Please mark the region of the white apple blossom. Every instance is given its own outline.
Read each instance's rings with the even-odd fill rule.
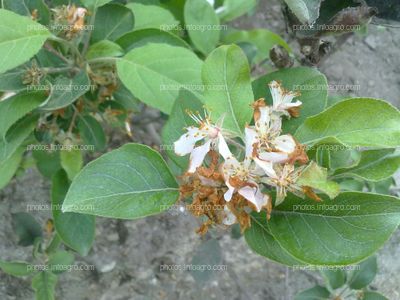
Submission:
[[[279,115],[285,115],[289,117],[298,115],[298,110],[302,104],[302,102],[297,100],[293,104],[292,101],[295,97],[301,96],[298,92],[288,91],[283,88],[280,83],[276,81],[269,82],[270,91],[272,96],[273,105],[272,106],[272,111]]]
[[[285,165],[278,164],[274,164],[274,173],[270,173],[268,177],[264,177],[261,179],[263,183],[276,188],[276,196],[275,205],[278,205],[283,202],[287,194],[287,191],[289,191],[296,195],[300,197],[304,197],[303,187],[296,183],[301,174],[305,167],[306,166],[302,166],[297,168],[292,164],[283,164]]]
[[[188,172],[191,173],[195,172],[198,167],[202,164],[207,153],[212,149],[218,149],[221,141],[222,141],[226,144],[222,133],[222,129],[220,125],[212,124],[211,122],[210,115],[205,112],[205,118],[191,114],[190,115],[199,126],[198,127],[192,126],[186,128],[187,132],[180,137],[174,144],[175,153],[180,156],[184,156],[190,153],[190,159]],[[196,147],[196,143],[202,140],[204,140],[203,144]]]
[[[286,162],[295,154],[298,147],[297,143],[291,135],[280,135],[281,131],[281,119],[273,114],[273,109],[263,104],[263,99],[261,103],[257,108],[258,112],[256,115],[255,126],[249,127],[246,129],[251,132],[252,140],[247,142],[257,148],[253,152],[253,156],[263,161],[268,161],[274,163],[282,163]],[[257,164],[261,162],[256,159]]]
[[[220,142],[220,148],[219,146],[220,153],[225,159],[222,169],[228,191],[224,195],[224,199],[229,202],[232,198],[234,192],[237,192],[255,206],[258,212],[264,207],[265,207],[270,199],[268,195],[263,194],[258,184],[260,176],[265,175],[262,169],[258,167],[252,161],[251,155],[252,151],[252,146],[249,142],[253,139],[253,132],[246,128],[245,132],[246,136],[246,155],[244,160],[240,162],[233,156],[224,140]]]

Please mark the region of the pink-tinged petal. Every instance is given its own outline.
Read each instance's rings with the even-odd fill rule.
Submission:
[[[225,182],[228,188],[228,190],[229,191],[225,192],[224,197],[225,201],[229,202],[230,201],[231,201],[233,194],[235,190],[235,188],[229,184],[228,180]]]
[[[224,206],[225,217],[224,218],[222,221],[223,224],[226,225],[232,225],[236,223],[237,222],[237,218],[236,217],[230,210],[227,206]]]
[[[296,142],[292,136],[290,135],[281,135],[274,140],[274,145],[278,150],[287,154],[290,154],[294,152],[296,148],[297,147]]]
[[[202,145],[195,148],[193,150],[190,156],[190,159],[188,172],[190,173],[194,173],[198,167],[202,165],[203,162],[205,157],[210,150],[211,142],[211,140],[208,141]]]
[[[259,188],[247,186],[244,187],[238,190],[238,193],[241,195],[256,206],[257,212],[260,212],[263,206],[264,206],[268,203],[269,197],[265,195],[260,192]]]
[[[245,153],[246,158],[254,156],[252,155],[253,153],[254,145],[257,141],[257,132],[253,129],[249,127],[246,127],[245,130],[245,146],[246,150]]]
[[[289,155],[287,153],[281,152],[263,152],[259,154],[259,158],[262,160],[274,163],[281,163],[285,162],[289,159]]]
[[[257,166],[261,168],[265,173],[266,174],[270,177],[272,177],[276,178],[277,176],[275,171],[273,167],[273,163],[271,161],[267,161],[256,158],[254,158],[254,160]]]
[[[197,141],[198,141],[204,138],[204,137],[198,127],[190,127],[188,128],[187,129],[187,133],[183,134],[175,143],[174,141],[174,150],[177,155],[182,156],[186,155],[192,152]]]
[[[220,132],[218,135],[218,151],[222,157],[226,160],[227,160],[233,157],[233,156],[222,134]]]

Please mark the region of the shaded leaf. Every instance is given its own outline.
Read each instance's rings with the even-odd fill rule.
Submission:
[[[66,173],[62,169],[53,177],[51,195],[52,201],[52,212],[54,220],[55,229],[59,236],[65,244],[75,250],[83,256],[87,255],[93,243],[95,235],[95,217],[90,215],[80,214],[68,212],[62,213],[61,208],[69,187],[69,181]]]

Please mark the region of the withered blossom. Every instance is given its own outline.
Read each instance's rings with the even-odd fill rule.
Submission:
[[[189,113],[198,126],[193,126],[186,128],[187,132],[180,137],[174,144],[176,154],[181,156],[190,154],[189,168],[186,173],[181,176],[181,200],[191,199],[188,209],[195,216],[205,218],[204,222],[197,232],[205,234],[210,226],[228,226],[238,223],[243,231],[250,226],[250,213],[254,211],[259,212],[263,210],[267,212],[267,219],[271,217],[272,206],[271,189],[276,189],[275,205],[282,203],[289,191],[301,197],[306,195],[316,200],[320,200],[310,187],[300,186],[297,182],[303,171],[308,158],[302,145],[290,134],[282,134],[282,117],[297,117],[302,103],[299,101],[291,102],[299,93],[287,91],[276,81],[269,83],[272,97],[272,105],[268,106],[264,99],[258,99],[253,103],[254,115],[254,125],[246,125],[243,138],[244,144],[239,144],[228,137],[228,131],[224,129],[221,121],[216,124],[212,123],[210,116],[206,111],[205,118]],[[240,150],[238,156],[232,153],[230,146]]]

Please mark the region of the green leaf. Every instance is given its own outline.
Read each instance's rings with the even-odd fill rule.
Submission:
[[[42,24],[48,24],[50,20],[50,12],[44,1],[45,0],[21,0],[17,1],[13,0],[2,0],[1,2],[3,8],[14,12],[20,15],[27,16],[32,19],[32,13],[35,9],[37,11],[38,21]]]
[[[106,57],[116,57],[124,55],[124,50],[117,44],[108,40],[102,40],[90,46],[86,55],[86,58],[89,60],[97,58]]]
[[[20,147],[7,159],[3,161],[0,160],[0,189],[1,189],[7,185],[10,180],[11,180],[18,168],[21,162],[24,151],[25,153],[25,149],[24,147]]]
[[[33,277],[32,282],[32,288],[34,289],[35,293],[35,299],[38,300],[54,300],[55,287],[58,279],[56,275],[51,272],[47,271],[42,271]]]
[[[285,132],[293,133],[305,120],[308,117],[319,113],[324,110],[327,102],[327,91],[328,89],[326,77],[316,69],[305,67],[299,67],[295,68],[283,69],[261,76],[252,83],[254,93],[256,99],[261,98],[266,98],[266,100],[270,105],[272,102],[272,98],[267,84],[274,80],[278,80],[282,82],[284,88],[292,91],[297,90],[301,92],[301,96],[295,98],[302,102],[300,114],[299,118],[292,118],[284,122],[283,127]]]
[[[88,76],[86,72],[83,70],[72,78],[67,78],[63,76],[59,76],[51,86],[51,93],[47,101],[39,108],[44,111],[51,111],[63,108],[73,103],[80,97],[90,90],[90,81]]]
[[[100,7],[112,1],[113,0],[80,0],[85,6],[86,7],[90,9],[94,9],[98,7]]]
[[[322,275],[326,280],[332,289],[336,289],[342,287],[346,282],[346,272],[343,270],[339,269],[329,270],[330,269],[325,269],[320,271]]]
[[[317,115],[309,118],[296,130],[296,136],[301,143],[305,143],[311,145],[327,143],[337,143],[352,147],[369,147],[392,148],[396,147],[400,145],[400,112],[395,108],[385,101],[368,98],[352,98],[338,103]]]
[[[285,1],[289,8],[295,15],[301,23],[304,23],[311,24],[315,21],[316,21],[319,15],[319,11],[322,0],[285,0]]]
[[[162,158],[157,152],[146,146],[137,144],[126,144],[120,148],[110,152],[91,162],[77,175],[70,188],[63,205],[63,212],[76,212],[108,217],[128,219],[134,219],[158,213],[166,209],[177,201],[179,193],[178,186],[173,176]]]
[[[372,282],[376,275],[377,271],[377,260],[376,256],[372,256],[370,257],[359,264],[359,269],[355,269],[351,274],[349,279],[348,284],[351,289],[361,289],[365,287]]]
[[[149,28],[147,29],[143,29],[135,30],[125,34],[116,40],[117,45],[118,44],[127,52],[133,49],[149,44],[149,43],[166,44],[173,46],[187,48],[191,48],[184,40],[173,34],[159,29]]]
[[[186,25],[189,36],[195,47],[201,52],[206,55],[212,51],[216,46],[219,40],[220,32],[219,24],[219,19],[214,10],[212,6],[205,0],[187,0],[184,9],[185,26]]]
[[[125,86],[138,98],[145,103],[158,109],[165,113],[169,114],[175,101],[178,97],[181,90],[190,90],[194,96],[201,98],[201,94],[197,91],[201,88],[201,70],[203,63],[196,55],[189,50],[181,47],[175,47],[168,45],[154,44],[150,44],[145,46],[131,50],[128,54],[117,62],[118,75]]]
[[[56,231],[64,243],[69,247],[77,251],[80,255],[85,256],[89,253],[95,237],[95,217],[90,215],[80,214],[69,212],[62,213],[61,210],[63,203],[69,187],[69,181],[66,173],[62,169],[53,176],[51,195],[52,207],[52,212]]]
[[[223,5],[224,6],[218,9],[218,14],[220,18],[223,22],[226,22],[231,21],[239,17],[255,8],[257,1],[255,0],[245,0],[247,1],[239,0],[224,0]]]
[[[81,169],[83,165],[83,159],[81,150],[73,148],[74,149],[62,150],[60,153],[61,165],[68,175],[69,180],[73,180],[76,175],[78,174]]]
[[[146,5],[139,3],[130,3],[125,6],[133,11],[135,18],[135,29],[154,28],[169,31],[176,30],[179,23],[175,18],[173,14],[168,10],[162,7],[154,5]]]
[[[322,204],[309,200],[303,200],[290,194],[281,205],[275,208],[269,222],[271,233],[282,247],[294,257],[309,264],[324,265],[348,265],[359,261],[377,251],[390,236],[397,227],[400,221],[400,200],[394,197],[368,193],[352,192],[343,192],[333,200],[326,199]]]
[[[16,276],[26,276],[32,274],[33,272],[32,268],[30,268],[30,264],[26,262],[22,262],[12,261],[11,262],[5,261],[0,260],[0,269],[4,272],[11,275]]]
[[[65,251],[58,251],[54,253],[49,257],[49,259],[48,264],[51,271],[55,274],[59,274],[64,272],[68,270],[73,263],[75,258],[73,254],[69,252]]]
[[[250,71],[246,56],[238,46],[234,45],[222,46],[216,49],[207,57],[202,70],[202,77],[205,88],[204,94],[206,107],[212,111],[212,118],[215,121],[224,116],[224,122],[223,127],[239,135],[241,135],[246,123],[250,122],[252,115],[252,109],[250,105],[254,102],[254,98],[250,80]]]
[[[82,139],[85,145],[88,146],[90,145],[93,146],[95,151],[101,151],[105,149],[106,145],[106,137],[102,127],[100,123],[93,117],[89,115],[84,116],[79,118],[78,124],[78,128]]]
[[[358,180],[350,179],[348,180],[344,180],[339,183],[341,191],[363,191],[364,185],[364,183]]]
[[[391,177],[400,167],[400,154],[393,154],[393,150],[389,149],[383,150],[369,150],[361,152],[361,158],[358,165],[352,168],[337,170],[335,173],[335,177],[355,177],[360,178],[364,180],[377,182]]]
[[[49,151],[43,150],[39,149],[41,150],[36,150],[32,151],[32,154],[36,162],[36,166],[42,175],[48,178],[52,178],[52,177],[57,171],[61,169],[60,155],[60,151]]]
[[[140,109],[140,102],[121,82],[120,83],[119,81],[117,90],[113,93],[113,97],[116,102],[117,103],[123,106],[126,110],[131,111],[138,112]]]
[[[24,93],[17,94],[0,102],[0,139],[4,138],[6,134],[10,127],[27,114],[39,106],[45,99],[44,93],[40,92],[22,92]]]
[[[28,67],[28,63],[23,65],[19,66],[4,73],[0,74],[0,91],[13,91],[17,92],[19,91],[26,90],[26,85],[23,84],[22,80],[23,76],[26,72],[26,67]]]
[[[268,30],[264,29],[254,29],[251,30],[234,31],[224,35],[222,39],[224,43],[228,44],[233,43],[249,43],[255,45],[257,49],[257,53],[254,60],[256,64],[269,57],[269,53],[272,48],[276,45],[280,45],[286,49],[287,51],[291,52],[289,45],[278,35]]]
[[[342,146],[338,145],[323,145],[320,147],[328,148],[328,150],[330,154],[330,164],[329,168],[332,170],[345,169],[351,168],[357,165],[359,162],[361,156],[360,152],[352,149],[341,149]]]
[[[395,184],[393,177],[391,177],[384,180],[376,182],[368,182],[368,184],[370,192],[381,194],[391,195],[392,194],[390,189],[392,185],[396,185]]]
[[[364,291],[366,292],[363,292],[363,298],[362,296],[361,300],[390,300],[387,298],[383,295],[377,292],[368,291]]]
[[[193,98],[189,92],[184,92],[184,91],[177,100],[173,106],[172,111],[168,120],[163,128],[162,132],[163,150],[165,150],[170,158],[183,170],[186,170],[188,167],[189,160],[188,156],[177,156],[174,151],[173,143],[179,139],[181,135],[186,134],[184,128],[195,125],[195,121],[187,114],[187,110],[192,112],[203,111],[203,105],[200,101],[195,98]]]
[[[131,10],[123,5],[117,4],[108,4],[99,8],[96,13],[96,17],[94,25],[94,28],[91,39],[92,42],[98,42],[104,40],[109,40],[114,41],[121,36],[127,32],[131,31],[134,26],[134,16]]]
[[[285,265],[292,266],[299,266],[305,264],[297,260],[291,255],[283,248],[279,244],[271,234],[267,221],[266,223],[267,218],[265,213],[255,214],[254,212],[251,216],[251,227],[245,231],[244,235],[247,243],[253,251],[261,255],[266,257],[271,260]]]
[[[330,299],[330,292],[324,287],[318,285],[314,287],[301,292],[295,296],[294,300],[317,300]]]
[[[38,52],[48,37],[50,37],[50,33],[47,28],[33,21],[27,17],[23,17],[8,10],[0,9],[0,17],[1,21],[0,34],[0,73],[10,70],[27,61]]]
[[[0,161],[4,161],[9,159],[21,145],[27,137],[31,134],[35,127],[38,119],[38,115],[33,115],[31,116],[27,116],[20,120],[9,129],[4,140],[0,140]]]
[[[196,267],[192,270],[190,270],[190,274],[192,275],[195,280],[197,284],[204,284],[210,280],[215,277],[215,276],[218,271],[212,269],[210,270],[206,267],[210,266],[215,268],[218,266],[222,267],[221,262],[222,264],[223,259],[222,254],[222,250],[218,240],[214,239],[210,239],[199,246],[196,251],[193,255],[191,264]]]
[[[340,188],[338,184],[333,181],[329,181],[327,178],[327,169],[319,166],[314,162],[312,161],[306,168],[302,173],[297,182],[297,184],[310,187],[316,189],[325,193],[332,199],[336,197],[339,193]]]
[[[22,246],[29,246],[33,244],[35,239],[42,237],[42,230],[41,226],[35,219],[31,214],[22,212],[12,214],[12,221],[13,229],[19,238],[18,244]]]

